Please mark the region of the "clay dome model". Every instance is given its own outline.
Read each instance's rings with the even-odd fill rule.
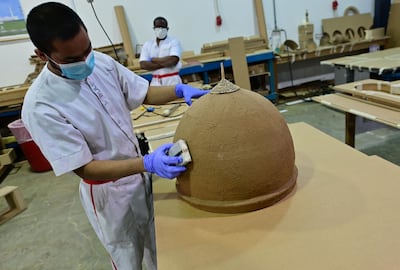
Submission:
[[[295,186],[297,177],[297,169],[295,165],[295,155],[293,141],[287,125],[277,108],[266,98],[250,90],[243,89],[223,78],[210,92],[199,99],[188,109],[180,121],[173,140],[182,139],[186,141],[193,161],[187,165],[187,170],[178,177],[176,183],[176,188],[180,197],[195,207],[212,212],[227,213],[236,213],[252,211],[272,205],[283,198],[291,192]]]

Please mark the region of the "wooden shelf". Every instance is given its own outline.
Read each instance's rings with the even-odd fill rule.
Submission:
[[[336,57],[343,55],[356,54],[360,53],[361,51],[368,50],[372,45],[376,45],[384,47],[387,45],[389,37],[384,37],[380,39],[367,40],[356,42],[352,42],[340,44],[332,46],[326,46],[320,47],[314,51],[301,50],[293,52],[285,53],[275,56],[276,64],[283,64],[289,62],[303,61],[307,60],[320,58],[327,57],[331,58]]]

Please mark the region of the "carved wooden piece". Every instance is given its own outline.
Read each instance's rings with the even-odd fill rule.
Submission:
[[[355,85],[355,89],[362,91],[363,90],[375,91],[380,92],[384,92],[395,95],[400,95],[400,84],[392,84],[389,82],[381,81],[383,82],[375,83],[362,83]]]

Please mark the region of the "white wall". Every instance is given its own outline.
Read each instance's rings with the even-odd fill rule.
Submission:
[[[142,44],[147,40],[153,38],[152,23],[154,17],[163,16],[168,19],[170,28],[169,34],[179,38],[184,50],[192,50],[199,53],[203,43],[218,41],[237,36],[249,36],[258,34],[254,5],[252,0],[218,0],[220,13],[223,21],[221,27],[215,27],[215,13],[214,0],[126,0],[94,0],[93,4],[100,19],[108,34],[114,43],[118,43],[122,41],[113,6],[120,5],[124,6],[133,44]],[[345,9],[349,6],[354,6],[362,13],[369,12],[373,14],[374,0],[338,0],[339,6],[337,11],[333,12],[331,8],[331,1],[311,0],[298,1],[288,0],[276,0],[277,26],[286,30],[289,39],[297,40],[297,26],[305,19],[305,10],[308,9],[310,21],[314,24],[315,34],[321,33],[321,19],[342,16]],[[34,66],[29,64],[29,59],[34,49],[29,40],[8,42],[0,42],[0,87],[23,83],[27,75],[34,70]],[[96,20],[91,7],[85,0],[58,0],[76,10],[86,24],[94,47],[110,45]],[[263,0],[266,22],[269,36],[274,27],[273,6],[272,0]],[[30,0],[21,0],[22,8],[26,15],[33,6],[46,1]]]

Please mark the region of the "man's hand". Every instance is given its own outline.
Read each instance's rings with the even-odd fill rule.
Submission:
[[[194,98],[198,98],[210,92],[209,90],[202,90],[198,89],[186,84],[177,84],[175,90],[176,96],[179,98],[184,98],[186,103],[190,106],[192,103],[191,99]]]
[[[176,177],[184,171],[186,170],[186,167],[176,165],[182,162],[182,158],[180,157],[168,156],[167,153],[173,144],[171,143],[162,145],[153,152],[144,156],[143,161],[144,167],[147,172],[154,173],[164,178],[172,179]]]

